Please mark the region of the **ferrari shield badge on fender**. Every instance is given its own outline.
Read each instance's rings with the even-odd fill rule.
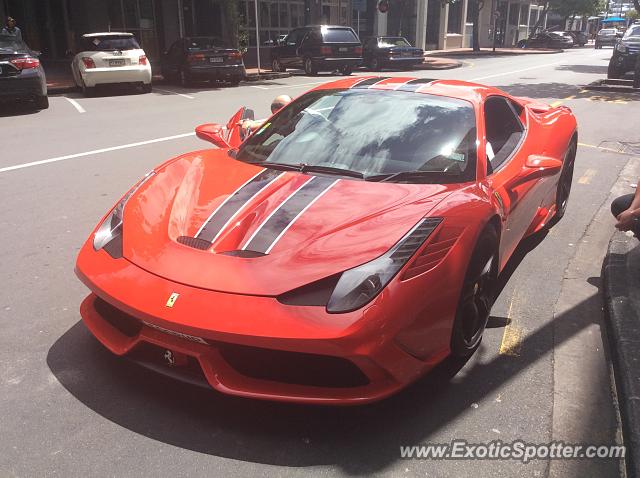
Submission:
[[[174,292],[174,293],[171,294],[166,303],[166,307],[171,308],[173,307],[179,296],[179,294]]]

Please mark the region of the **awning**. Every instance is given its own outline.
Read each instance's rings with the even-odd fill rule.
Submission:
[[[618,17],[610,17],[612,18],[607,18],[602,20],[602,23],[621,22],[624,22],[625,20],[625,19]]]

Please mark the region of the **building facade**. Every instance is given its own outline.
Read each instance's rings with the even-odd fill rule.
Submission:
[[[391,4],[387,14],[376,11],[369,29],[371,34],[384,35],[399,35],[404,36],[417,46],[427,50],[471,47],[473,26],[470,9],[468,8],[469,0],[462,0],[445,4],[438,0],[400,0]],[[519,40],[526,39],[543,11],[543,7],[539,6],[536,0],[486,0],[480,12],[479,38],[481,47],[488,47],[494,45],[494,37],[496,46],[503,47],[515,46]]]
[[[0,0],[0,22],[8,15],[15,17],[26,41],[35,50],[41,51],[47,60],[65,59],[75,50],[81,34],[104,31],[126,31],[134,33],[151,59],[158,58],[178,37],[190,35],[209,35],[225,37],[228,23],[224,17],[223,0]],[[251,51],[256,49],[256,1],[258,13],[260,45],[270,44],[293,28],[308,24],[326,24],[351,25],[363,38],[372,35],[401,35],[425,50],[467,47],[471,45],[472,25],[468,7],[469,0],[459,0],[445,5],[439,0],[389,0],[389,9],[385,14],[380,11],[378,0],[238,0],[241,34],[246,39]],[[535,0],[486,0],[480,14],[480,42],[483,47],[492,46],[495,38],[497,46],[512,46],[527,36],[542,9]]]

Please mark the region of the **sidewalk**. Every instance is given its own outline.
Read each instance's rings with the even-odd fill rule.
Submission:
[[[73,91],[77,88],[73,79],[69,63],[59,62],[61,63],[50,63],[44,65],[47,81],[47,85],[49,94],[59,94]],[[434,58],[429,58],[425,57],[423,64],[414,67],[414,70],[443,70],[457,68],[462,66],[462,62],[454,59],[440,57]],[[257,81],[278,79],[292,76],[292,71],[286,72],[273,72],[268,69],[261,69],[259,76],[257,68],[247,68],[247,77],[245,81]],[[154,74],[153,79],[154,84],[165,82],[162,75]],[[368,71],[360,69],[356,71]]]
[[[552,49],[536,49],[514,48],[496,48],[495,53],[492,48],[483,48],[478,52],[474,52],[472,48],[457,48],[459,49],[439,50],[434,50],[425,52],[425,57],[447,57],[470,56],[503,56],[516,55],[539,54],[553,54],[565,52],[564,50]]]

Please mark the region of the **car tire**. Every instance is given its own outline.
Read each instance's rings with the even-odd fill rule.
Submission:
[[[81,88],[82,92],[85,97],[93,97],[95,94],[96,87],[87,87],[83,80]]]
[[[565,214],[571,190],[573,178],[575,163],[577,152],[577,138],[573,137],[571,141],[568,149],[565,154],[562,168],[556,192],[556,212],[553,218],[546,227],[549,229],[559,222]]]
[[[497,293],[498,283],[498,260],[499,240],[497,231],[493,225],[488,225],[481,234],[477,242],[470,260],[463,283],[454,321],[451,339],[451,353],[453,357],[464,359],[471,356],[479,346]]]
[[[283,66],[278,58],[274,58],[272,61],[272,71],[275,72],[282,72],[286,71],[286,68]]]
[[[143,84],[142,87],[142,92],[145,93],[151,93],[152,91],[152,83],[148,83],[150,84]]]
[[[613,59],[611,60],[608,68],[607,77],[609,79],[621,79],[623,75],[623,73],[614,66]]]
[[[595,49],[600,49],[601,47],[596,41],[595,45]]]
[[[345,76],[349,76],[352,74],[353,68],[353,67],[349,65],[345,65],[340,69],[341,73]]]
[[[37,109],[41,110],[48,109],[49,107],[49,103],[48,96],[44,95],[45,96],[40,96],[36,97],[35,102]]]
[[[316,76],[317,74],[317,68],[315,64],[314,66],[313,60],[310,58],[305,58],[304,63],[304,70],[306,75],[311,76]]]
[[[178,83],[180,86],[185,87],[185,88],[190,86],[191,81],[185,70],[181,68],[178,72],[177,77]]]
[[[381,69],[381,67],[380,62],[378,58],[374,57],[370,62],[370,69],[373,71],[380,71]]]
[[[241,79],[239,78],[234,78],[229,81],[229,82],[232,87],[236,87],[240,85]]]

